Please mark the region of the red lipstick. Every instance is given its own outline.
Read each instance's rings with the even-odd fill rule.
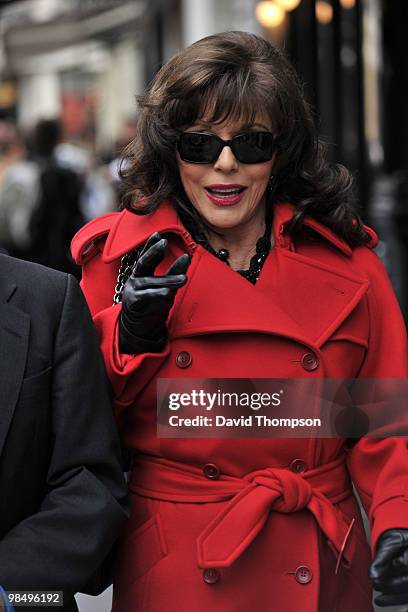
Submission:
[[[237,204],[242,198],[247,188],[245,186],[237,184],[212,184],[204,188],[207,196],[212,202],[218,206],[231,206]]]

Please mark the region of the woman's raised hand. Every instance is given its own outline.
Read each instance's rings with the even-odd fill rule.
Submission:
[[[168,339],[166,321],[174,301],[176,293],[187,281],[186,272],[190,263],[190,256],[186,254],[181,255],[170,267],[164,276],[154,276],[155,269],[163,259],[167,248],[167,241],[157,232],[150,236],[139,256],[131,275],[124,286],[122,296],[122,310],[120,318],[119,338],[121,352],[131,354],[139,354],[145,352],[161,352]]]

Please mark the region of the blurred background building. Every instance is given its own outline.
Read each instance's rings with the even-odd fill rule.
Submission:
[[[309,99],[316,111],[316,120],[322,137],[327,141],[331,159],[345,164],[355,173],[356,191],[364,219],[377,230],[381,238],[378,250],[388,269],[404,312],[408,315],[408,114],[404,111],[408,80],[406,56],[406,26],[408,22],[408,2],[399,0],[1,0],[0,5],[0,239],[13,253],[76,272],[69,255],[69,238],[84,221],[118,207],[118,156],[122,147],[132,138],[136,116],[135,96],[141,94],[161,65],[180,49],[207,34],[234,29],[256,32],[285,49],[300,73]],[[80,609],[110,610],[108,599],[98,599],[98,605],[83,597]]]

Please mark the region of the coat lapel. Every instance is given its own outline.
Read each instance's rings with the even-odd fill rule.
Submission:
[[[179,307],[174,309],[170,323],[170,334],[175,337],[222,332],[264,332],[292,338],[307,344],[309,339],[288,313],[282,310],[272,295],[267,295],[209,253],[198,245],[195,259],[189,269],[189,282],[179,302]]]
[[[15,291],[15,284],[10,283],[7,287],[2,288],[1,295],[3,299],[0,303],[0,426],[0,455],[1,455],[17,402],[24,374],[28,348],[30,320],[27,314],[14,307],[7,301]]]
[[[165,202],[153,214],[141,216],[124,210],[116,219],[104,247],[103,259],[106,263],[115,261],[130,250],[143,244],[154,231],[177,236],[182,239],[185,249],[194,255],[188,272],[189,280],[187,286],[178,293],[177,300],[169,321],[171,334],[175,337],[209,334],[219,332],[256,332],[273,334],[292,339],[317,350],[343,322],[362,299],[369,286],[368,281],[349,272],[350,268],[347,260],[352,256],[352,249],[334,232],[311,217],[305,217],[304,223],[332,245],[343,255],[345,265],[333,265],[322,263],[324,257],[318,258],[303,255],[294,251],[290,236],[286,229],[294,213],[294,205],[282,202],[274,204],[273,236],[275,246],[271,251],[255,287],[250,283],[194,242],[182,224],[171,202]]]
[[[309,339],[316,347],[321,347],[340,326],[359,303],[367,291],[369,286],[368,280],[300,254],[286,249],[276,248],[268,264],[270,272],[265,274],[258,281],[260,290],[266,295],[275,299],[279,307],[293,318]]]
[[[189,276],[190,280],[172,314],[170,322],[170,332],[173,337],[178,337],[225,332],[254,332],[272,334],[291,339],[315,349],[319,348],[341,324],[360,301],[368,288],[368,281],[336,270],[317,261],[278,247],[272,249],[261,273],[260,278],[255,286],[203,249],[198,246],[194,265],[190,265]]]

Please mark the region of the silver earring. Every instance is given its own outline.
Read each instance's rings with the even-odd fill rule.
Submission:
[[[274,189],[275,183],[275,175],[271,174],[268,181],[268,190],[271,191]]]

